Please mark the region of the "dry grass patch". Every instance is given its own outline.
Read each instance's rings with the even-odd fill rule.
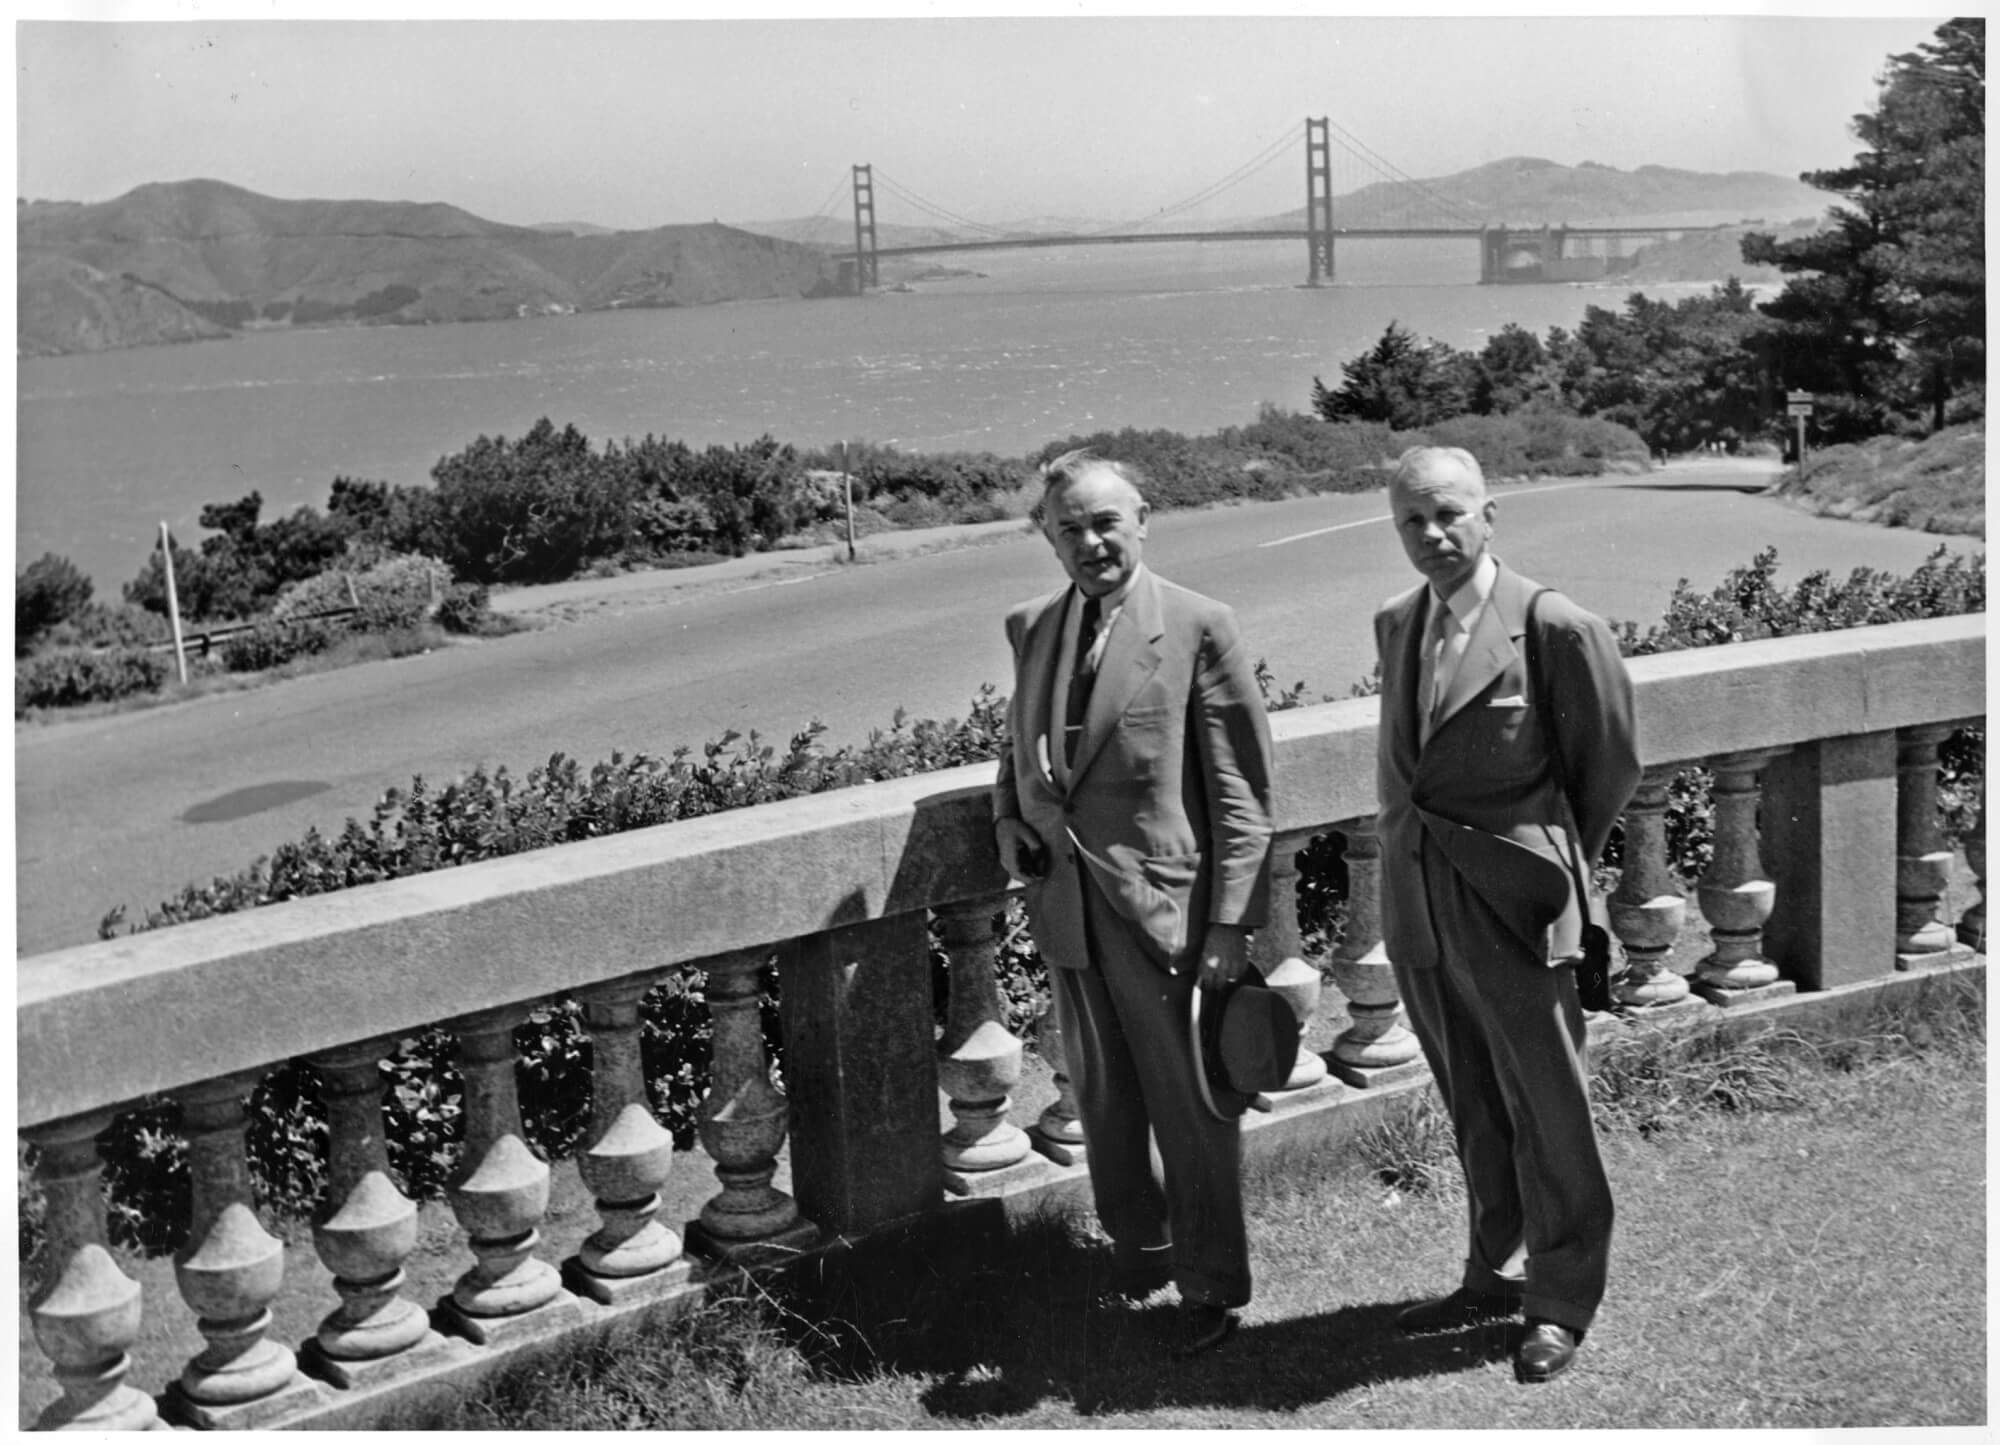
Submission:
[[[1920,440],[1884,436],[1808,454],[1803,483],[1794,469],[1787,469],[1777,493],[1812,512],[1859,521],[1940,533],[1982,535],[1984,531],[1984,422],[1950,427]]]

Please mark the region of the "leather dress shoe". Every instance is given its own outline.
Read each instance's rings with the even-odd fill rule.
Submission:
[[[1515,1353],[1514,1360],[1517,1379],[1525,1383],[1546,1382],[1571,1365],[1582,1339],[1581,1332],[1547,1320],[1529,1319],[1527,1330]]]
[[[1398,1329],[1407,1334],[1419,1334],[1461,1329],[1477,1324],[1510,1317],[1521,1309],[1519,1296],[1473,1290],[1461,1287],[1444,1297],[1423,1302],[1402,1311],[1397,1318]]]
[[[1180,1309],[1180,1339],[1173,1351],[1173,1358],[1185,1360],[1214,1349],[1226,1341],[1233,1332],[1238,1322],[1235,1312],[1221,1306],[1183,1300]]]

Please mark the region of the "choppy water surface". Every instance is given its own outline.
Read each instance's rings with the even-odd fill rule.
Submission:
[[[18,365],[17,565],[50,550],[72,557],[108,594],[137,571],[163,519],[191,542],[201,505],[261,491],[268,516],[305,503],[322,507],[336,475],[420,483],[437,460],[482,434],[517,436],[541,416],[574,423],[595,442],[650,433],[700,444],[747,441],[765,432],[805,445],[861,437],[917,449],[979,449],[1019,455],[1069,433],[1127,426],[1199,431],[1252,420],[1262,401],[1305,411],[1315,373],[1334,384],[1341,364],[1374,342],[1391,319],[1458,348],[1475,348],[1509,320],[1538,331],[1577,324],[1587,304],[1620,305],[1621,288],[1480,287],[1472,242],[1345,243],[1336,286],[1307,291],[1302,243],[1178,244],[972,255],[961,262],[986,274],[858,300],[784,301],[431,327],[312,331],[24,362]]]

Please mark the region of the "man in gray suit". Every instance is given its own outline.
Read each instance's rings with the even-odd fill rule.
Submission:
[[[1149,510],[1135,468],[1078,450],[1044,467],[1043,526],[1070,584],[1009,614],[1005,622],[1016,670],[1007,748],[992,797],[1001,863],[1021,882],[1032,931],[1048,971],[1083,1130],[1097,1212],[1113,1242],[1115,1288],[1139,1298],[1173,1280],[1181,1296],[1182,1356],[1221,1344],[1251,1288],[1240,1188],[1240,1123],[1210,1111],[1198,1083],[1189,1021],[1196,987],[1218,1003],[1248,968],[1247,936],[1265,917],[1271,827],[1269,728],[1251,666],[1228,607],[1155,577],[1141,562]],[[1165,1180],[1154,1175],[1149,1138],[1156,1138]]]
[[[1462,449],[1421,447],[1404,454],[1390,485],[1391,512],[1405,551],[1426,582],[1386,603],[1374,620],[1382,673],[1378,779],[1383,873],[1382,932],[1406,1006],[1452,1120],[1467,1187],[1471,1235],[1459,1289],[1405,1311],[1399,1323],[1409,1333],[1458,1328],[1524,1311],[1528,1326],[1514,1353],[1517,1377],[1529,1382],[1551,1379],[1570,1364],[1604,1294],[1613,1209],[1588,1106],[1582,1013],[1573,968],[1587,914],[1570,878],[1586,878],[1639,778],[1632,689],[1608,627],[1598,618],[1500,565],[1488,550],[1496,510],[1476,460]]]

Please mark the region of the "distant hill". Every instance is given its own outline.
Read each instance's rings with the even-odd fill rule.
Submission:
[[[1768,217],[1773,224],[1821,215],[1835,198],[1794,179],[1763,172],[1706,173],[1649,165],[1629,172],[1587,161],[1573,167],[1534,157],[1510,157],[1451,175],[1423,180],[1412,186],[1382,181],[1333,198],[1335,227],[1407,224],[1540,226],[1547,224],[1721,224],[1747,217]],[[1243,228],[1305,226],[1305,207],[1246,223]]]
[[[1774,224],[1758,221],[1732,225],[1719,230],[1696,232],[1641,247],[1635,254],[1631,267],[1620,274],[1620,281],[1636,285],[1676,282],[1718,282],[1733,276],[1747,285],[1776,285],[1786,278],[1776,266],[1746,264],[1741,258],[1741,240],[1753,231],[1774,235],[1781,241],[1797,240],[1820,229],[1819,220],[1800,220]]]
[[[828,294],[834,289],[834,268],[821,251],[713,223],[615,232],[573,222],[549,229],[503,225],[440,203],[276,199],[211,179],[145,185],[111,201],[82,205],[39,201],[17,204],[19,355],[32,356],[195,339],[248,329],[331,324],[444,322],[636,307],[691,305],[737,299]]]
[[[545,233],[579,236],[614,234],[615,228],[579,221],[535,223],[531,228]]]

